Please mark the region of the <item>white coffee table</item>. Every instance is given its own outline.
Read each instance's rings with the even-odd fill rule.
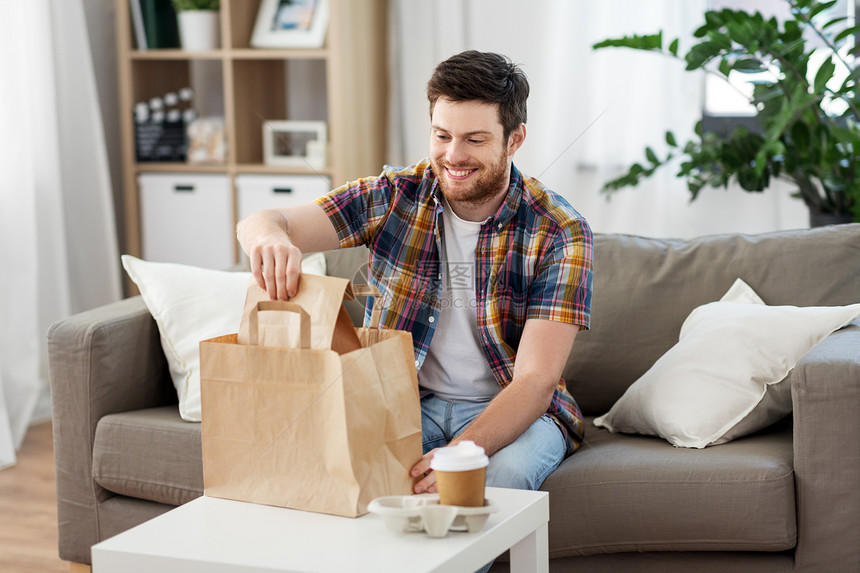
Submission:
[[[150,573],[154,571],[191,573],[262,572],[393,572],[473,572],[510,548],[511,572],[548,572],[548,534],[549,506],[548,493],[488,487],[486,497],[499,507],[480,533],[450,532],[446,538],[431,538],[423,533],[394,534],[387,529],[381,517],[371,514],[353,519],[213,498],[204,496],[93,546],[93,573]]]

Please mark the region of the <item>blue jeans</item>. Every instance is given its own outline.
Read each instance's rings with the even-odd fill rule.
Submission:
[[[538,489],[549,474],[556,469],[566,454],[566,445],[563,434],[551,417],[544,414],[513,442],[490,457],[486,484],[490,486],[534,490]],[[454,403],[437,398],[431,394],[421,398],[423,450],[425,454],[435,448],[445,446],[471,423],[486,407],[488,403],[461,402]]]

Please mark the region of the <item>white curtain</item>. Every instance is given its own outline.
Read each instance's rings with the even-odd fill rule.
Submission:
[[[671,129],[681,142],[691,135],[695,122],[701,117],[704,77],[684,70],[684,63],[655,54],[623,49],[592,50],[591,46],[602,39],[664,31],[664,38],[681,37],[681,54],[693,44],[692,32],[705,20],[706,0],[529,0],[436,0],[429,2],[393,1],[391,21],[392,96],[389,155],[393,164],[409,164],[428,154],[429,122],[425,86],[437,62],[465,49],[501,52],[523,67],[531,83],[526,142],[513,160],[523,173],[536,177],[567,200],[588,219],[595,232],[616,232],[658,237],[689,237],[722,232],[759,232],[808,226],[808,212],[801,202],[790,197],[791,189],[782,185],[754,195],[735,188],[705,189],[692,204],[684,182],[675,177],[676,166],[670,166],[635,188],[624,189],[609,200],[599,192],[604,182],[623,173],[634,161],[644,162],[644,149],[649,145],[661,154],[665,152],[664,132]]]
[[[45,336],[49,325],[62,317],[121,298],[116,235],[105,143],[99,110],[82,0],[0,0],[0,159],[0,336],[0,467],[13,465],[27,427],[35,417],[49,416]]]

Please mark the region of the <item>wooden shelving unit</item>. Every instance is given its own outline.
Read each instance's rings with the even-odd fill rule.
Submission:
[[[325,46],[317,49],[253,49],[249,42],[261,0],[221,0],[220,16],[222,48],[214,51],[191,53],[176,49],[139,51],[135,48],[128,0],[116,0],[124,200],[125,252],[141,256],[140,193],[137,180],[139,174],[148,172],[226,174],[233,183],[233,210],[235,219],[236,192],[235,177],[242,174],[327,175],[333,187],[356,178],[379,173],[384,163],[387,77],[386,28],[387,0],[330,0],[330,20]],[[206,165],[175,163],[137,163],[135,155],[133,112],[134,104],[190,85],[192,66],[201,62],[220,69],[228,157],[224,164]],[[286,63],[299,60],[321,61],[325,67],[326,119],[328,127],[329,157],[327,167],[321,170],[270,166],[263,163],[262,132],[264,121],[282,119],[308,119],[288,116]]]

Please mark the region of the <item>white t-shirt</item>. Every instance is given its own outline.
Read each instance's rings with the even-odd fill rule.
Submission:
[[[491,400],[501,389],[495,380],[481,345],[477,325],[475,252],[482,223],[461,220],[444,201],[441,264],[442,286],[440,293],[440,309],[435,330],[422,367],[418,373],[418,380],[422,390],[429,390],[442,399],[455,402],[482,402]]]

